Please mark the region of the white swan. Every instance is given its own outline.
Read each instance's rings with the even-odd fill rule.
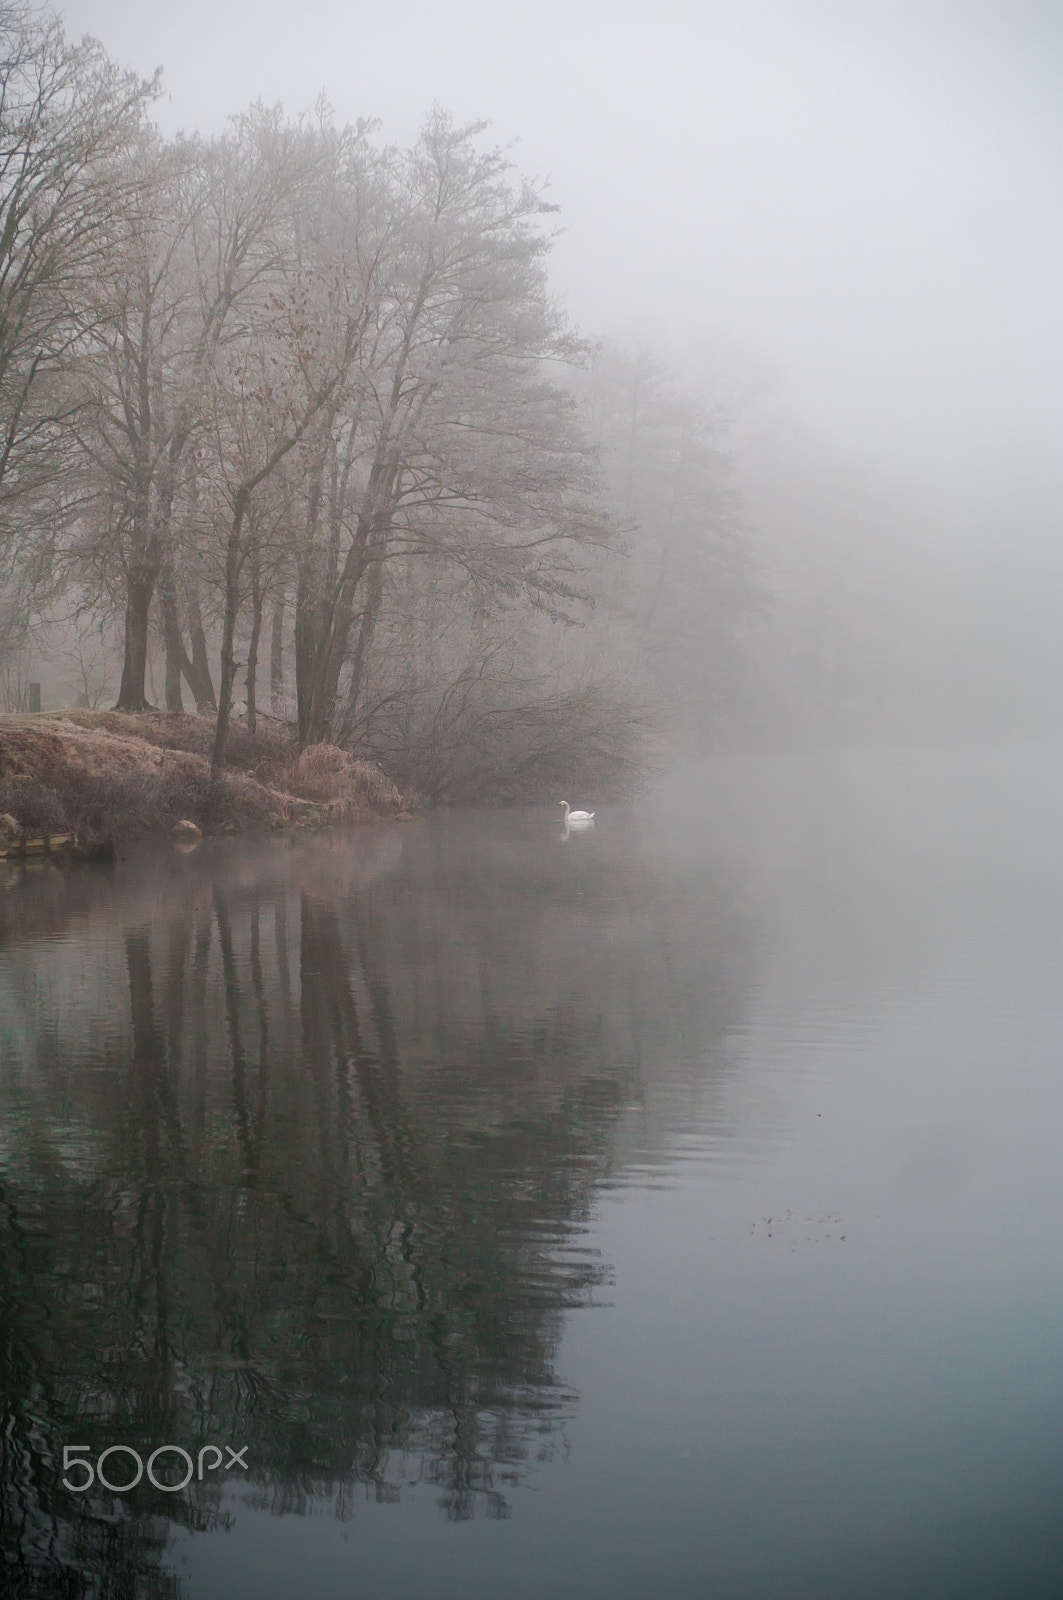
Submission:
[[[563,811],[564,815],[563,819],[567,825],[587,824],[593,822],[595,816],[595,812],[577,811],[571,811],[567,801],[561,800],[558,805]]]

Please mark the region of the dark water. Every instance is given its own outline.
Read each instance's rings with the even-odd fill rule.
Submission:
[[[0,1381],[3,1595],[237,1599],[556,1600],[1058,1600],[1063,1578],[1063,761],[1054,753],[1015,750],[720,761],[674,775],[637,806],[601,809],[595,831],[563,841],[552,813],[460,813],[299,841],[213,842],[188,857],[166,848],[133,854],[109,876],[14,870],[0,891]],[[121,1487],[156,1450],[174,1445],[204,1474],[176,1493],[142,1481],[115,1494],[62,1461],[71,1446]],[[152,1466],[158,1483],[178,1481],[185,1458],[165,1449]]]

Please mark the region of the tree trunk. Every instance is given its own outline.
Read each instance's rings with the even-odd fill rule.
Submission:
[[[299,746],[328,741],[332,732],[339,679],[355,619],[354,598],[368,568],[382,566],[380,559],[374,560],[374,553],[383,553],[384,539],[378,530],[370,536],[370,526],[363,521],[357,538],[348,552],[343,572],[330,594],[328,604],[312,600],[301,589],[296,621],[297,651],[297,686],[299,694]]]
[[[217,703],[211,676],[205,634],[197,594],[193,592],[190,607],[190,634],[192,649],[191,662],[192,674],[186,674],[196,700],[197,711],[202,714],[208,711],[217,712]]]
[[[160,573],[159,591],[162,614],[165,652],[165,704],[168,713],[183,713],[184,709],[181,688],[181,678],[185,654],[180,634],[172,566],[166,563]]]
[[[270,660],[270,695],[271,711],[274,716],[279,716],[282,710],[284,689],[283,676],[283,632],[285,605],[283,593],[275,604],[272,618]]]
[[[368,571],[367,594],[361,615],[361,626],[354,670],[359,687],[366,653],[370,644],[383,594],[383,540],[376,535],[358,565],[340,585],[337,599],[332,611],[331,625],[321,642],[316,663],[314,704],[309,726],[309,742],[326,742],[332,735],[342,667],[346,658],[355,621],[354,598],[359,585]]]
[[[233,517],[226,543],[225,590],[221,655],[221,676],[216,727],[211,764],[212,776],[220,772],[224,759],[231,714],[232,698],[236,670],[234,647],[239,598],[240,539],[242,528],[250,503],[250,491],[242,487],[235,497]]]
[[[192,657],[188,655],[182,639],[171,574],[168,581],[165,567],[160,575],[159,588],[162,605],[166,654],[166,702],[168,711],[184,711],[179,683],[173,684],[173,663],[185,678],[195,698],[197,714],[201,714],[218,709],[208,663],[206,642],[197,600],[193,600]]]
[[[382,606],[383,590],[383,563],[378,561],[370,569],[367,585],[367,596],[361,619],[353,657],[350,692],[350,707],[352,714],[356,711],[358,697],[363,687],[366,662],[370,653],[377,620]]]
[[[246,669],[246,699],[248,732],[253,736],[257,730],[257,715],[256,686],[258,662],[258,654],[263,612],[263,598],[260,580],[256,572],[252,585],[252,627]]]
[[[152,709],[146,697],[145,684],[147,668],[148,634],[149,615],[156,577],[156,569],[140,567],[130,572],[127,582],[123,668],[116,710],[134,713]]]
[[[321,511],[324,464],[323,458],[316,465],[309,482],[305,536],[305,549],[311,553],[299,568],[297,585],[294,632],[298,746],[301,751],[309,741],[309,728],[313,699],[314,666],[323,629],[323,604],[320,593],[323,580],[315,580],[315,564],[313,556]]]
[[[308,563],[300,570],[296,601],[295,622],[295,661],[298,747],[301,751],[310,742],[309,729],[313,705],[313,687],[320,629],[320,605],[312,593],[313,582]]]

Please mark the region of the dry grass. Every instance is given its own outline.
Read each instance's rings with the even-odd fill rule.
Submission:
[[[138,714],[131,714],[112,711],[69,710],[60,714],[64,723],[90,731],[108,733],[123,739],[133,736],[159,748],[197,755],[209,761],[214,741],[214,722],[211,718],[154,711]],[[264,726],[252,737],[244,724],[232,722],[225,752],[227,767],[253,773],[266,763],[277,764],[290,760],[294,747],[287,726],[275,723]]]
[[[271,731],[251,739],[245,729],[234,729],[229,752],[236,769],[211,777],[209,758],[214,729],[208,719],[159,713],[130,716],[113,712],[74,711],[54,714],[0,717],[0,813],[10,813],[26,833],[76,831],[84,842],[160,831],[186,818],[206,832],[280,825],[292,822],[360,821],[403,812],[403,796],[378,767],[328,745],[312,746],[295,758],[286,732]]]
[[[230,825],[241,829],[280,821],[282,812],[276,797],[244,773],[226,773],[212,779],[206,758],[183,750],[163,750],[138,737],[120,737],[101,728],[88,729],[57,719],[8,719],[0,720],[0,811],[12,814],[26,832],[76,831],[85,841],[165,829],[186,817],[207,831]]]
[[[284,766],[276,775],[277,785],[293,794],[328,806],[332,816],[339,821],[360,821],[369,816],[394,815],[404,810],[404,800],[399,790],[374,763],[356,758],[333,744],[310,745],[292,762]]]
[[[373,761],[353,757],[334,745],[314,745],[298,754],[288,727],[271,722],[252,738],[245,727],[233,726],[227,749],[227,771],[213,778],[209,769],[214,730],[211,719],[153,711],[138,715],[78,709],[54,713],[0,716],[0,814],[10,813],[23,833],[76,832],[84,843],[170,830],[179,820],[192,820],[204,833],[295,824],[312,826],[408,815],[409,800]]]

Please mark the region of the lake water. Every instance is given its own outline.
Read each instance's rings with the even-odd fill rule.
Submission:
[[[123,1600],[487,1600],[1059,1600],[1063,1579],[1063,760],[1056,751],[1009,749],[719,759],[672,773],[636,804],[600,807],[594,831],[567,837],[546,809],[454,813],[321,836],[137,849],[109,874],[11,868],[0,891],[0,1388],[4,1595]]]

